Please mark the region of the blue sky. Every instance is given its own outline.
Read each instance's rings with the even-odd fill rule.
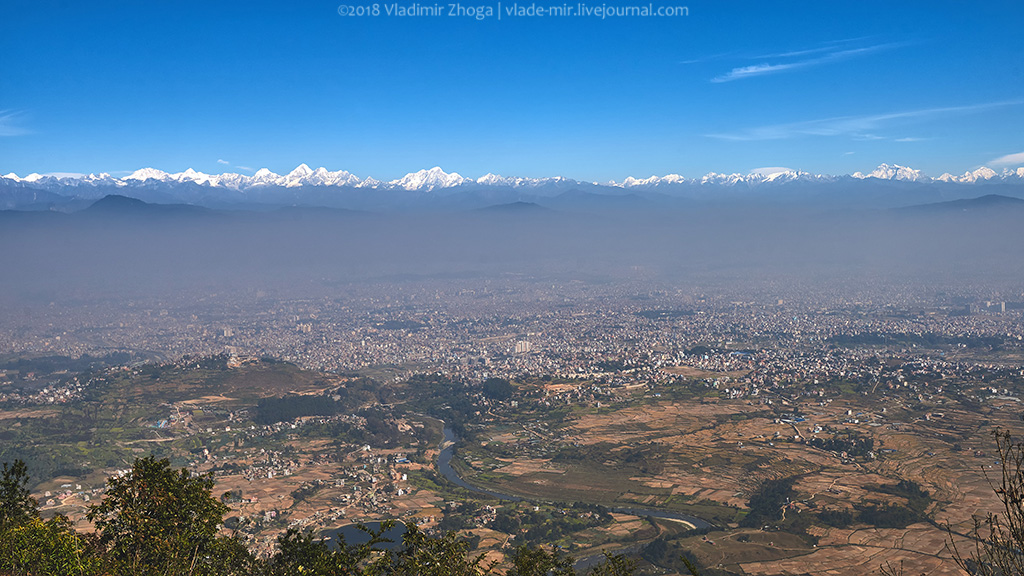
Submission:
[[[339,16],[339,2],[61,2],[5,1],[0,48],[0,173],[123,172],[149,166],[168,171],[242,172],[264,167],[283,174],[302,162],[385,180],[435,165],[475,178],[488,172],[531,177],[560,175],[595,181],[677,173],[689,176],[778,166],[823,173],[869,171],[882,162],[909,165],[933,176],[990,165],[996,169],[1024,164],[1024,2],[755,2],[654,0],[653,6],[687,6],[684,17],[490,17],[396,17],[383,14],[390,1],[379,2],[380,17]],[[499,8],[498,1],[475,0],[462,6]],[[535,2],[543,7],[576,2]],[[501,0],[503,14],[514,2]]]

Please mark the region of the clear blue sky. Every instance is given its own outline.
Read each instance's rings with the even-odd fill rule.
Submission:
[[[339,16],[337,1],[263,2],[203,1],[61,2],[13,0],[0,7],[4,23],[0,41],[0,173],[123,172],[149,166],[176,173],[187,168],[216,173],[266,167],[283,174],[302,162],[385,180],[435,165],[475,178],[488,172],[531,177],[559,175],[595,181],[677,173],[687,176],[778,166],[824,173],[868,172],[881,162],[906,164],[933,176],[991,165],[996,168],[1024,165],[1024,159],[993,160],[1024,152],[1024,2],[792,1],[654,0],[653,6],[687,6],[688,17],[494,17],[481,21],[466,17],[390,17],[383,14],[389,1],[379,2],[380,17]],[[499,7],[497,0],[476,0],[463,5]],[[514,3],[502,0],[502,14]]]

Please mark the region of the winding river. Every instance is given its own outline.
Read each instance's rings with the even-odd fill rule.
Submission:
[[[471,485],[463,479],[456,473],[451,464],[458,438],[450,428],[445,426],[443,430],[443,439],[437,463],[440,473],[450,482],[468,490],[483,494],[503,500],[516,502],[527,501],[525,497],[502,493]],[[680,513],[662,510],[630,507],[609,507],[608,509],[613,512],[638,516],[649,516],[655,518],[687,522],[697,529],[711,528],[712,524],[700,518]]]

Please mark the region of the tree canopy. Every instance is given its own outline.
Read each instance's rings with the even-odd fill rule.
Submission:
[[[173,470],[168,460],[158,460],[151,456],[136,460],[131,471],[123,476],[109,478],[107,495],[101,503],[92,507],[87,515],[99,531],[101,544],[107,547],[114,562],[135,574],[188,574],[208,558],[224,514],[230,509],[212,496],[213,476],[194,476],[185,469]]]
[[[6,529],[24,523],[30,519],[38,516],[36,502],[31,496],[27,487],[28,477],[26,463],[20,460],[15,460],[13,464],[3,463],[0,473],[0,534]]]

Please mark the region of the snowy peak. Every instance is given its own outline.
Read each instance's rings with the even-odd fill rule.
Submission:
[[[973,171],[968,171],[960,176],[955,176],[949,173],[945,173],[936,179],[940,181],[952,183],[976,183],[980,181],[986,181],[998,178],[1007,179],[1019,177],[1024,173],[1024,168],[1018,168],[1016,172],[1009,170],[1004,170],[1002,175],[987,167],[981,167]]]
[[[879,165],[876,169],[869,174],[865,175],[860,172],[856,172],[850,176],[858,179],[873,178],[885,180],[914,181],[924,181],[930,179],[923,175],[920,170],[916,170],[911,168],[895,164],[891,165],[884,163]]]
[[[260,168],[249,180],[249,186],[265,186],[283,184],[284,178],[266,168]]]
[[[305,163],[301,163],[283,178],[283,185],[287,187],[298,187],[303,185],[306,178],[312,175],[313,171]]]
[[[169,174],[160,170],[152,168],[143,168],[136,171],[123,179],[128,180],[145,181],[150,179],[162,181],[169,179]]]
[[[647,178],[640,179],[632,177],[627,177],[621,184],[611,183],[613,185],[629,188],[640,187],[650,187],[667,184],[677,184],[686,183],[688,180],[684,177],[677,174],[669,174],[662,177],[653,175]]]
[[[204,173],[198,172],[190,168],[183,172],[171,174],[157,169],[149,168],[144,168],[134,172],[123,179],[141,182],[152,180],[163,182],[169,181],[184,182],[193,182],[202,183],[211,181],[211,176]]]
[[[976,182],[980,180],[989,180],[998,176],[996,172],[990,168],[986,167],[981,167],[973,171],[965,173],[960,180],[962,182]]]
[[[181,173],[170,175],[179,182],[192,182],[200,184],[215,184],[216,177],[212,177],[207,174],[193,170],[192,168],[188,168],[187,170]]]
[[[473,182],[471,179],[465,178],[456,173],[446,173],[439,167],[435,167],[429,170],[421,170],[417,172],[407,174],[403,178],[389,182],[392,186],[401,188],[411,191],[415,190],[426,191],[457,186],[467,183]]]
[[[746,174],[733,173],[729,174],[709,173],[699,178],[689,179],[677,174],[669,174],[663,177],[653,176],[641,179],[630,177],[625,179],[621,184],[612,182],[610,185],[626,188],[652,188],[660,186],[682,186],[687,185],[710,186],[748,186],[753,187],[768,184],[781,184],[798,181],[817,182],[829,182],[835,180],[834,176],[816,174],[785,168],[778,169],[759,169]]]
[[[509,186],[513,187],[521,183],[525,179],[505,177],[493,173],[489,173],[475,180],[477,184],[487,186]]]
[[[306,163],[302,163],[299,165],[288,174],[288,178],[301,178],[309,175],[313,173],[313,172]]]
[[[702,177],[699,182],[703,185],[723,185],[732,186],[738,184],[747,183],[747,178],[743,175],[738,173],[728,174],[722,174],[711,172]]]
[[[534,188],[546,185],[557,185],[567,183],[574,183],[577,181],[562,177],[535,178],[513,177],[506,177],[491,173],[489,173],[475,180],[475,184],[483,186],[501,187],[520,188],[525,187],[530,188]],[[464,183],[470,182],[470,179],[465,179]]]

